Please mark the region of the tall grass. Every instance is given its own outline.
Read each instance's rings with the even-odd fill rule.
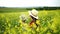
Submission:
[[[39,16],[39,20],[36,21],[39,23],[36,23],[40,26],[37,27],[34,23],[32,27],[32,29],[29,25],[29,24],[31,20],[31,17],[30,19],[29,15],[27,11],[25,12],[20,12],[14,13],[16,12],[8,13],[0,13],[0,34],[60,34],[60,11],[59,13],[60,10],[53,10],[49,11],[43,10],[41,11],[39,11],[38,18]],[[23,14],[27,15],[25,16],[28,17],[28,18],[25,23],[22,22],[19,16],[22,14]]]

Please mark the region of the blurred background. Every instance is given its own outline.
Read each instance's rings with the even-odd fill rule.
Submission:
[[[60,0],[0,0],[0,34],[60,34]],[[36,9],[38,12],[39,21],[38,19],[36,22],[39,26],[37,28],[36,24],[33,24],[32,28],[31,26],[30,28],[29,24],[31,21],[32,20],[28,12],[29,10],[33,10],[31,9]],[[24,24],[22,20],[23,18],[19,16],[23,16],[25,19],[26,17],[26,20]]]

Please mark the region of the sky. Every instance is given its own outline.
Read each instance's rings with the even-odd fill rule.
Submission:
[[[60,0],[0,0],[0,7],[42,7],[46,6],[51,7],[60,7]]]

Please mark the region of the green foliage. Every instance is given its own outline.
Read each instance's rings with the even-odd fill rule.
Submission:
[[[59,13],[60,10],[54,10],[50,11],[42,10],[44,11],[39,11],[38,18],[39,16],[39,21],[38,19],[36,23],[38,24],[38,28],[35,23],[34,25],[33,23],[33,27],[30,27],[29,24],[31,20],[31,18],[29,16],[28,12],[20,12],[14,13],[16,12],[10,13],[0,13],[0,34],[60,34],[60,11]],[[21,13],[25,14],[29,17],[28,18],[25,23],[22,22],[19,16],[20,16]]]

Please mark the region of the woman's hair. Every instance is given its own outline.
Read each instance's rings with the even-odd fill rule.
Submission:
[[[35,23],[37,19],[30,15],[30,16],[32,19],[32,21],[33,19]]]

